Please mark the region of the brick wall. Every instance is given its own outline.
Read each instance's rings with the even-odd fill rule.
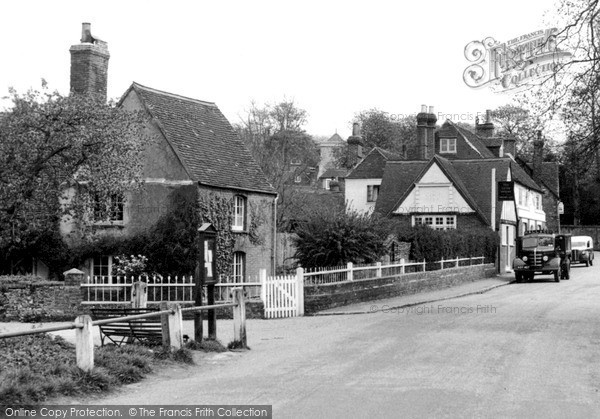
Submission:
[[[418,293],[430,290],[440,289],[467,282],[471,282],[494,276],[496,272],[495,266],[490,264],[476,266],[453,268],[443,270],[412,273],[394,277],[360,280],[335,284],[305,286],[304,293],[305,314],[310,314],[326,309],[355,303]]]

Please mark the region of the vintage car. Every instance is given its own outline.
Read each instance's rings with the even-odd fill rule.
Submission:
[[[515,274],[516,282],[522,282],[525,280],[532,280],[536,274],[548,274],[553,275],[555,281],[558,282],[562,279],[570,279],[571,235],[560,235],[556,236],[553,234],[537,232],[531,232],[517,239],[516,256],[513,262],[513,267]]]
[[[594,253],[594,248],[593,239],[588,236],[572,236],[572,244],[571,259],[572,263],[585,263],[586,267],[592,265],[593,265]]]

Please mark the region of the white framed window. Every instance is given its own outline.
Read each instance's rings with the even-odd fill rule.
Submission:
[[[297,159],[291,159],[290,164],[296,166],[298,166],[302,164],[302,161],[301,160],[296,158]]]
[[[295,183],[300,183],[302,182],[302,178],[299,174],[298,176],[295,176]]]
[[[124,220],[124,213],[125,201],[123,195],[119,194],[112,194],[106,202],[99,202],[100,200],[98,196],[94,196],[94,202],[93,215],[95,223],[102,223],[106,222],[117,223],[122,223]]]
[[[456,153],[456,138],[441,138],[440,141],[440,153]]]
[[[246,197],[239,195],[234,196],[234,214],[232,226],[232,231],[245,231],[246,207]]]
[[[439,214],[440,215],[414,216],[412,218],[412,226],[418,226],[425,225],[431,228],[438,230],[456,229],[456,216],[452,216]]]
[[[113,256],[101,255],[92,258],[91,263],[90,271],[92,278],[93,282],[100,283],[108,283],[112,282]]]
[[[324,185],[325,184],[324,188],[327,190],[330,190],[330,184],[332,179],[325,179]]]
[[[380,185],[368,185],[367,188],[367,202],[376,202],[378,197]]]
[[[233,272],[232,281],[235,283],[239,283],[244,282],[245,268],[245,263],[246,259],[245,256],[246,256],[244,252],[238,252],[234,252],[233,257],[233,265],[232,274]]]

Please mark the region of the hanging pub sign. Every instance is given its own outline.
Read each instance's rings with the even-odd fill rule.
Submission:
[[[514,194],[514,181],[499,181],[497,191],[498,189],[498,201],[515,201]]]
[[[199,229],[199,242],[200,248],[199,254],[200,280],[203,285],[213,285],[217,283],[218,279],[216,273],[216,238],[217,232],[213,225],[209,223],[204,223]]]

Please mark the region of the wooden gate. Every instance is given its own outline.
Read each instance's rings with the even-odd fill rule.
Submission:
[[[271,277],[266,277],[266,270],[261,270],[261,297],[264,304],[264,310],[265,318],[279,318],[303,316],[304,312],[304,301],[303,272],[300,268],[296,275],[292,275]]]

